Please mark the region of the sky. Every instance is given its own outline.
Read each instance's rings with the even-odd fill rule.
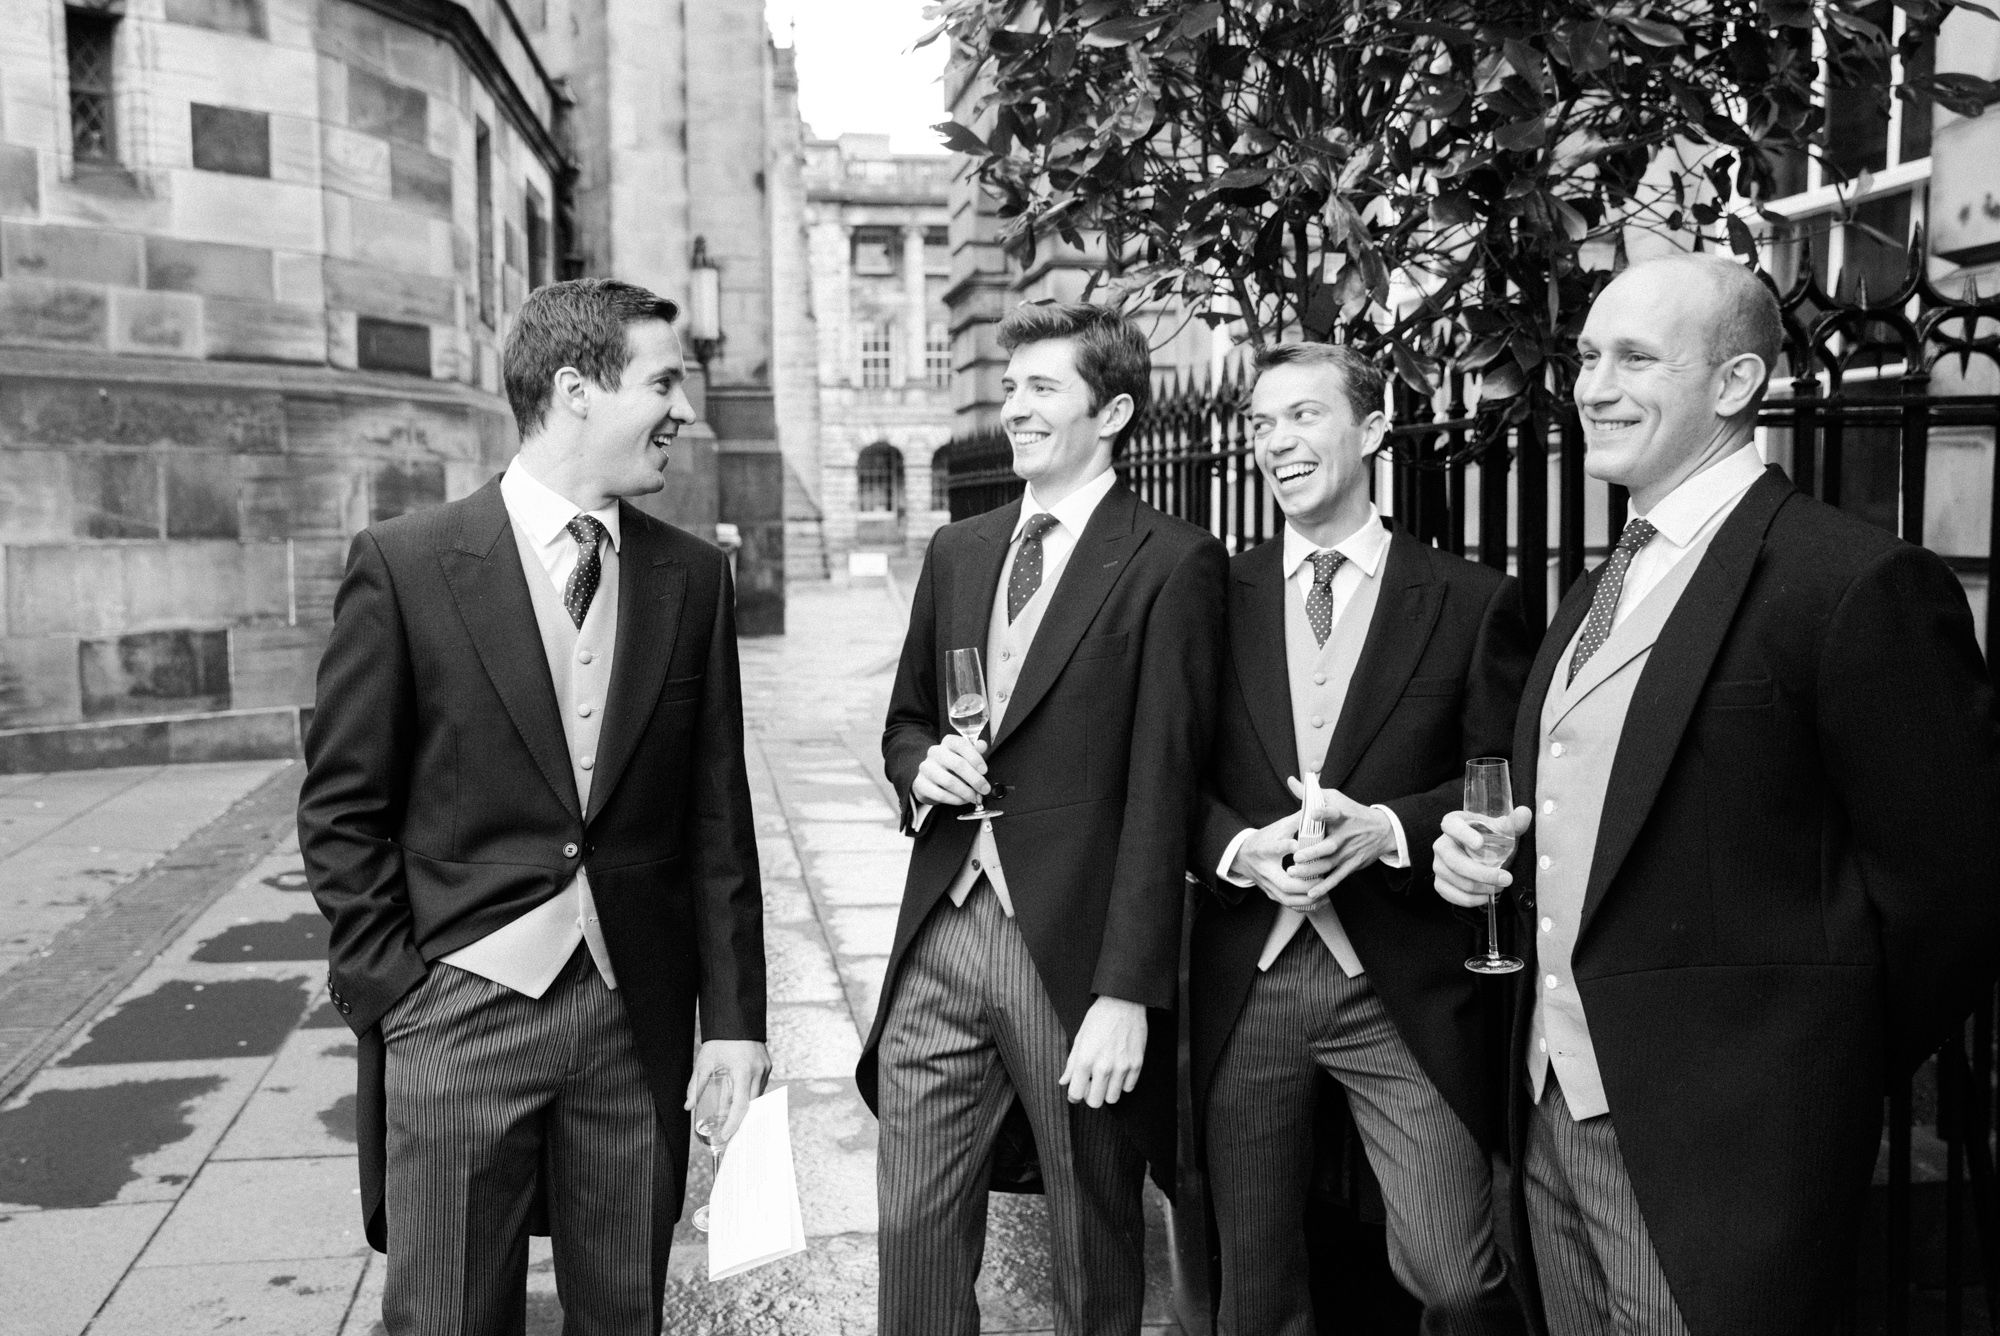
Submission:
[[[896,152],[944,151],[929,126],[945,119],[940,81],[947,47],[943,38],[913,53],[909,48],[932,26],[922,18],[926,0],[765,0],[770,29],[780,45],[792,45],[795,24],[802,115],[815,134],[828,139],[842,133],[889,133]]]

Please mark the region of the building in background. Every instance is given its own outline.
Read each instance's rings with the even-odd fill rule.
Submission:
[[[887,136],[849,134],[832,141],[808,140],[805,145],[805,223],[810,249],[812,308],[818,332],[819,438],[816,508],[821,543],[828,562],[840,567],[852,550],[918,554],[947,515],[942,451],[954,432],[949,314],[945,299],[951,264],[947,225],[953,159],[943,154],[893,154]],[[793,532],[803,538],[808,516],[800,515]]]
[[[773,60],[759,0],[703,0],[700,23],[684,27],[681,8],[602,0],[0,0],[0,770],[293,752],[350,538],[367,523],[468,493],[506,464],[516,440],[499,381],[498,348],[527,291],[552,277],[611,272],[705,308],[683,320],[705,425],[684,434],[657,511],[703,536],[737,526],[741,623],[749,634],[782,629],[782,489],[774,411],[771,224],[765,181]]]

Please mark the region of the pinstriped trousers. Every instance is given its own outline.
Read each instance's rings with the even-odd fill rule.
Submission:
[[[1301,930],[1253,985],[1213,1075],[1205,1125],[1210,1188],[1222,1258],[1218,1329],[1222,1336],[1310,1336],[1314,1329],[1302,1228],[1312,1156],[1315,1071],[1323,1069],[1341,1083],[1386,1204],[1390,1263],[1401,1284],[1423,1303],[1425,1336],[1513,1336],[1526,1330],[1494,1239],[1490,1158],[1416,1062],[1366,977],[1349,978],[1315,933]]]
[[[1531,1117],[1524,1170],[1524,1184],[1536,1267],[1551,1336],[1687,1336],[1687,1328],[1670,1291],[1632,1189],[1609,1115],[1575,1121],[1551,1070],[1542,1098]]]
[[[892,999],[879,1050],[880,1333],[884,1336],[976,1336],[981,1324],[974,1289],[983,1254],[990,1166],[999,1129],[1017,1092],[1032,1126],[1048,1198],[1056,1336],[1136,1336],[1142,1316],[1144,1276],[1143,1157],[1110,1111],[1070,1104],[1058,1081],[1070,1044],[1017,927],[983,877],[961,907],[942,899],[912,944]]]
[[[606,987],[582,947],[541,999],[533,999],[469,972],[439,963],[383,1019],[388,1127],[386,1201],[388,1267],[383,1312],[389,1336],[520,1336],[524,1329],[529,1217],[538,1179],[544,1180],[565,1336],[656,1336],[678,1190],[621,999]]]

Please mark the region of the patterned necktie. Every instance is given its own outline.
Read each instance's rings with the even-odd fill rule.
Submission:
[[[581,513],[564,526],[579,545],[579,561],[568,582],[564,597],[564,604],[577,628],[581,628],[601,578],[599,543],[608,533],[599,520]]]
[[[1008,620],[1010,624],[1033,597],[1042,583],[1043,569],[1043,536],[1058,523],[1052,514],[1045,512],[1032,516],[1027,522],[1015,559],[1008,588]]]
[[[1579,671],[1609,636],[1629,566],[1639,550],[1657,534],[1657,528],[1643,519],[1634,518],[1627,522],[1616,547],[1602,568],[1583,630],[1572,657],[1567,680],[1572,684]]]
[[[1314,568],[1314,579],[1305,604],[1310,626],[1318,644],[1323,647],[1331,632],[1333,605],[1331,583],[1337,571],[1347,560],[1346,555],[1337,551],[1315,551],[1310,558]]]

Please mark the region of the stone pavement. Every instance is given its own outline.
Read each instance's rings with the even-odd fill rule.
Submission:
[[[378,1330],[382,1266],[361,1237],[354,1181],[351,1036],[322,998],[324,930],[305,888],[290,816],[299,767],[265,763],[0,779],[0,1321],[0,1330],[25,1336],[178,1336],[227,1330],[246,1336],[369,1336]],[[879,733],[905,621],[896,585],[793,587],[787,636],[743,644],[749,762],[765,881],[774,1080],[789,1085],[808,1252],[711,1286],[700,1236],[680,1226],[667,1299],[667,1331],[691,1335],[872,1333],[875,1265],[874,1126],[852,1083],[852,1067],[877,1001],[907,854],[879,763]],[[1049,1332],[1042,1199],[995,1196],[980,1300],[987,1332]],[[1152,1200],[1148,1336],[1170,1334],[1160,1202]],[[529,1331],[561,1329],[546,1242],[531,1257]],[[705,1157],[696,1154],[690,1205],[707,1194]]]

